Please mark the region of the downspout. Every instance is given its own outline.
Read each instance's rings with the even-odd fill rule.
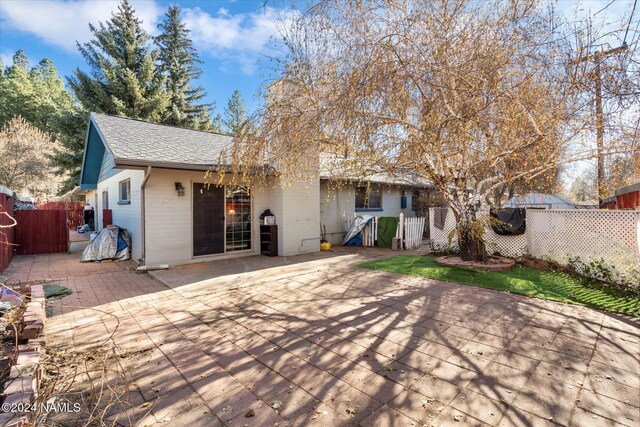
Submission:
[[[148,166],[146,171],[145,176],[141,184],[141,260],[143,260],[143,265],[146,264],[145,253],[146,244],[145,235],[145,222],[146,217],[145,210],[145,187],[148,180],[150,176],[152,171],[152,167]]]

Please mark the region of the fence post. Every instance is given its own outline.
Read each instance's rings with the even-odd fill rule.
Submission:
[[[399,218],[399,231],[400,247],[401,251],[403,249],[404,233],[404,214],[402,213],[400,213]]]

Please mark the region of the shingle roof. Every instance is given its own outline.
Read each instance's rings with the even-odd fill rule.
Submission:
[[[144,121],[95,113],[91,113],[92,118],[109,150],[113,153],[116,163],[165,164],[205,166],[219,164],[222,151],[231,147],[233,137],[211,132],[194,130],[146,122]]]
[[[578,209],[579,207],[565,196],[541,193],[527,193],[529,194],[516,195],[504,203],[501,207],[543,207],[549,209]]]
[[[182,167],[207,167],[215,165],[225,165],[230,163],[229,153],[224,150],[230,150],[233,143],[233,137],[211,132],[194,130],[159,124],[133,119],[96,113],[91,113],[91,117],[109,151],[113,154],[116,167],[128,166],[158,165]],[[340,166],[340,161],[334,156],[323,154],[320,167],[322,179],[336,179],[420,187],[429,187],[433,185],[410,171],[392,176],[386,173],[370,173],[366,177],[352,176]],[[225,158],[220,157],[225,153]]]
[[[395,174],[391,174],[387,172],[364,171],[358,167],[353,166],[359,162],[351,164],[341,157],[333,154],[323,153],[320,158],[320,178],[330,180],[343,180],[357,182],[369,182],[373,183],[413,187],[430,188],[435,187],[432,183],[410,170],[397,170]]]

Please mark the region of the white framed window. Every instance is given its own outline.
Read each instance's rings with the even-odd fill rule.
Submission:
[[[355,205],[356,210],[382,210],[382,194],[380,186],[376,185],[370,185],[366,186],[360,186],[356,187],[355,201]]]
[[[118,204],[130,204],[131,200],[130,198],[131,194],[131,186],[130,179],[125,179],[127,180],[120,181],[119,184],[119,200]]]

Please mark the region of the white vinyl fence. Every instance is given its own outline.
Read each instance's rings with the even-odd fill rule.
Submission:
[[[584,263],[602,262],[628,277],[634,277],[640,282],[640,211],[593,209],[595,210],[550,210],[526,209],[526,231],[523,235],[509,236],[499,236],[488,226],[485,235],[488,253],[499,253],[504,256],[515,257],[527,254],[539,259],[546,259],[565,264],[577,259]],[[457,250],[457,240],[455,235],[449,248],[448,236],[455,228],[455,217],[449,209],[443,230],[434,226],[434,209],[430,208],[430,233],[433,248],[437,250]],[[488,215],[488,210],[482,210],[479,216]]]
[[[401,248],[406,249],[412,249],[419,248],[422,243],[422,238],[426,221],[426,217],[406,217],[400,212],[399,218],[399,222],[395,237],[399,238],[401,242]],[[374,217],[364,228],[362,232],[362,242],[363,246],[374,247],[378,236],[378,217]]]
[[[525,235],[504,236],[496,234],[489,226],[485,232],[484,238],[487,250],[491,254],[497,252],[504,256],[511,257],[516,257],[521,256],[527,253],[527,241]],[[434,208],[429,208],[430,225],[430,235],[432,248],[436,251],[458,251],[457,237],[454,231],[456,227],[456,222],[452,211],[449,208],[446,217],[444,228],[442,230],[434,226]],[[489,216],[489,209],[481,209],[478,213],[478,218],[484,218]],[[452,238],[450,247],[449,244],[449,238],[450,234]]]

